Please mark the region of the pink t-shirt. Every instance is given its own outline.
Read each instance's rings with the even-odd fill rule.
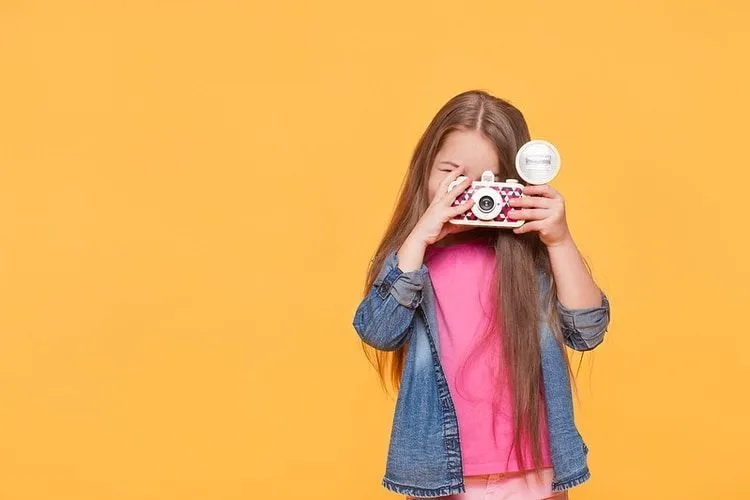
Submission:
[[[485,242],[469,241],[442,247],[429,246],[425,255],[425,260],[435,292],[441,362],[457,414],[464,475],[475,475],[519,471],[515,450],[511,448],[513,437],[512,395],[503,369],[501,392],[497,393],[497,378],[501,363],[501,343],[492,316],[495,306],[495,250]],[[541,435],[543,465],[551,465],[544,406],[542,404]],[[524,442],[526,467],[531,467],[530,444]]]

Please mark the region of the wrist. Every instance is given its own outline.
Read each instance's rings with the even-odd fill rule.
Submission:
[[[420,269],[422,265],[425,252],[428,244],[422,239],[413,235],[409,235],[401,246],[397,251],[397,257],[398,267],[404,272],[414,271]]]
[[[407,237],[404,242],[403,246],[407,246],[410,248],[415,248],[426,249],[429,244],[424,237],[416,233],[412,232]]]
[[[546,245],[547,249],[550,250],[558,248],[575,248],[575,243],[569,231],[566,231],[563,237],[557,240]]]

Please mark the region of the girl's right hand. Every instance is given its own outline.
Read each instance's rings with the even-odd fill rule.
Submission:
[[[465,212],[473,206],[475,200],[471,199],[457,206],[452,206],[457,197],[465,191],[472,183],[471,177],[464,179],[448,193],[449,184],[462,174],[464,170],[464,166],[460,166],[455,169],[442,180],[433,199],[425,212],[419,220],[412,231],[410,237],[427,245],[433,244],[447,235],[472,229],[472,226],[452,224],[448,221],[456,216]]]
[[[455,199],[472,183],[470,178],[465,179],[448,193],[447,189],[450,183],[458,177],[464,170],[462,165],[450,173],[442,180],[432,201],[411,232],[397,252],[398,260],[398,267],[405,272],[417,270],[423,265],[423,259],[427,247],[449,234],[465,231],[474,227],[466,225],[455,225],[447,221],[469,209],[475,203],[471,199],[464,203],[455,207],[451,206]]]

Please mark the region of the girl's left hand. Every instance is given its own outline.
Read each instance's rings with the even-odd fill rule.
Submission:
[[[525,185],[523,191],[524,197],[511,199],[508,204],[514,208],[507,214],[514,219],[527,221],[521,226],[513,229],[515,234],[520,234],[532,231],[538,231],[541,241],[548,247],[555,246],[565,242],[570,236],[566,220],[564,201],[561,195],[550,185]]]

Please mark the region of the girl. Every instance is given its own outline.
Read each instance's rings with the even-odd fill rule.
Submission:
[[[566,490],[588,480],[587,448],[574,423],[568,361],[563,345],[583,352],[600,344],[610,322],[607,296],[596,285],[567,228],[562,196],[548,185],[524,185],[524,198],[513,200],[511,216],[526,223],[513,230],[449,224],[448,220],[472,207],[472,201],[452,208],[454,199],[486,170],[494,171],[497,181],[515,177],[514,158],[518,149],[531,138],[522,113],[511,104],[480,90],[455,95],[436,115],[416,146],[395,213],[370,266],[364,295],[352,323],[365,344],[376,349],[366,352],[384,380],[391,379],[398,392],[383,487],[408,497],[444,497],[463,500],[567,498]],[[460,174],[469,177],[449,193],[447,188]]]

